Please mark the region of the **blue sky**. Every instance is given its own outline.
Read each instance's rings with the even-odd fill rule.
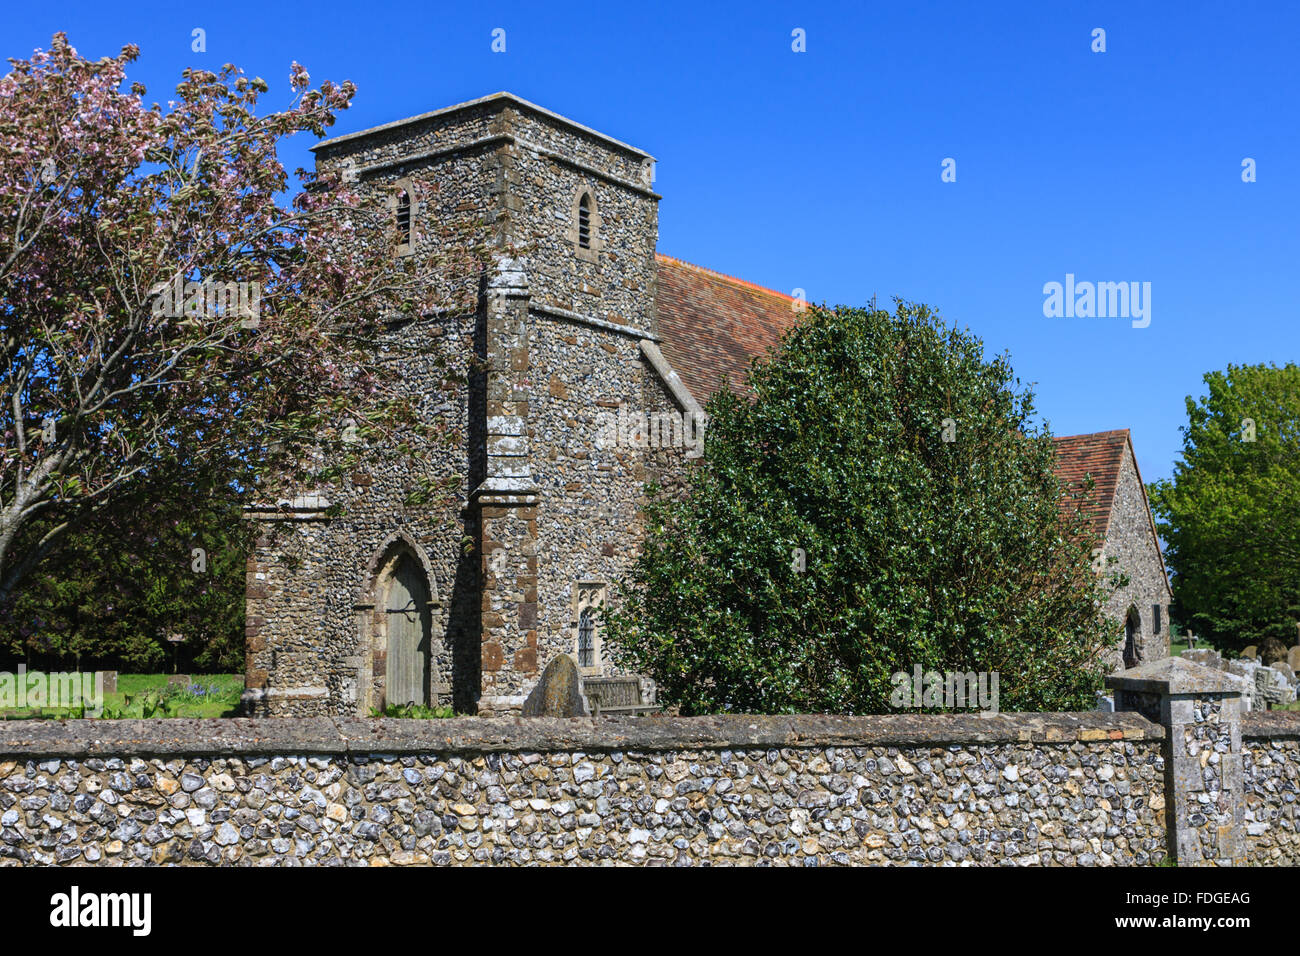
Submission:
[[[660,251],[787,292],[801,287],[814,302],[863,304],[874,294],[926,302],[983,337],[989,351],[1008,351],[1022,380],[1035,383],[1039,409],[1057,435],[1131,427],[1144,479],[1168,476],[1180,450],[1185,395],[1202,395],[1201,375],[1228,363],[1296,361],[1300,135],[1296,107],[1300,6],[1284,2],[779,4],[359,4],[320,0],[311,4],[20,4],[6,11],[3,54],[24,57],[61,28],[84,55],[99,57],[136,42],[144,54],[131,75],[148,85],[150,100],[166,101],[184,66],[234,63],[272,83],[268,106],[287,102],[288,64],[297,59],[318,79],[354,80],[360,93],[334,132],[349,132],[505,89],[646,150],[659,159]],[[1138,329],[1125,318],[1045,318],[1043,286],[1069,273],[1079,281],[1151,282],[1151,325]],[[309,163],[306,139],[284,151],[289,168]],[[1256,160],[1257,182],[1242,183],[1242,160]],[[956,160],[957,182],[941,182],[943,159]],[[190,50],[195,27],[206,30],[206,53]],[[490,50],[495,28],[506,30],[506,52]],[[1095,28],[1106,30],[1106,52],[1091,52]],[[806,53],[791,51],[795,28],[806,31]]]

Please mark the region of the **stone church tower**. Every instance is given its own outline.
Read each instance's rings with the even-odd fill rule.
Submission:
[[[444,514],[406,505],[412,474],[386,467],[382,449],[338,488],[297,490],[248,510],[260,533],[247,573],[247,709],[256,715],[363,715],[385,703],[454,704],[460,712],[499,713],[517,709],[552,655],[572,652],[588,674],[609,672],[594,614],[637,551],[637,512],[648,467],[689,452],[666,425],[698,407],[659,352],[655,313],[657,206],[650,155],[513,96],[503,93],[320,143],[315,149],[319,170],[343,167],[376,202],[389,202],[413,244],[429,240],[434,223],[485,223],[496,256],[473,313],[395,328],[379,355],[408,362],[404,377],[425,414],[449,416],[465,438],[450,456],[440,448],[427,477],[456,477],[460,502]],[[464,384],[402,352],[404,336],[443,335]],[[608,430],[610,421],[664,413],[666,449]]]

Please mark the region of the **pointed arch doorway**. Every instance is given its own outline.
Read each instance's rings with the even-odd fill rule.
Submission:
[[[434,571],[423,548],[406,532],[393,532],[373,553],[354,604],[357,615],[357,640],[355,656],[348,658],[356,673],[344,688],[344,697],[362,718],[390,705],[403,706],[407,704],[436,705],[450,703],[451,687],[443,681],[443,672],[450,674],[451,663],[443,639],[442,604]]]
[[[421,567],[408,553],[400,553],[390,567],[383,586],[384,627],[387,639],[384,698],[386,704],[403,705],[410,704],[429,705],[429,694],[432,634],[429,591]]]

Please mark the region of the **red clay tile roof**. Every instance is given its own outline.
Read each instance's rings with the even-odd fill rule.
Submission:
[[[657,311],[662,353],[698,402],[703,405],[727,376],[735,390],[748,395],[746,384],[751,358],[763,357],[771,350],[799,316],[791,296],[657,253]],[[1105,541],[1124,456],[1131,440],[1127,429],[1055,438],[1058,459],[1055,473],[1068,493],[1059,502],[1062,516],[1082,509],[1098,542]],[[1088,473],[1094,481],[1091,493],[1084,499],[1069,499],[1068,492],[1080,491]]]
[[[769,348],[777,347],[782,334],[792,326],[798,315],[793,297],[657,253],[657,311],[662,353],[698,402],[703,406],[727,376],[733,389],[745,395],[750,359],[765,356]]]
[[[1058,457],[1055,473],[1067,492],[1082,492],[1085,476],[1090,474],[1094,483],[1091,492],[1084,499],[1072,499],[1063,494],[1060,504],[1062,515],[1068,515],[1077,509],[1085,514],[1098,541],[1104,539],[1108,528],[1124,455],[1129,442],[1129,431],[1125,429],[1088,434],[1054,438]]]
[[[1085,474],[1091,474],[1094,484],[1091,493],[1082,499],[1072,499],[1064,495],[1059,503],[1062,515],[1067,516],[1075,509],[1081,510],[1089,520],[1096,542],[1105,542],[1124,456],[1131,448],[1130,432],[1125,429],[1089,434],[1054,438],[1058,457],[1055,473],[1067,492],[1081,490]],[[1168,599],[1172,600],[1172,592],[1164,564],[1163,552],[1135,455],[1134,468],[1148,519],[1148,524],[1161,566],[1162,578]]]

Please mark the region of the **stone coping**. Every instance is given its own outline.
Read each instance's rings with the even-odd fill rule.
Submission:
[[[1167,694],[1174,696],[1193,696],[1208,695],[1241,696],[1242,684],[1239,679],[1212,668],[1184,660],[1180,657],[1167,657],[1109,676],[1104,681],[1112,689],[1141,693]]]
[[[524,99],[507,91],[501,91],[490,95],[350,133],[331,137],[309,147],[312,152],[325,151],[338,144],[354,142],[390,130],[439,118],[487,104],[504,106],[511,105],[528,110],[596,138],[605,143],[647,159],[653,159],[651,154]]]
[[[1134,712],[1110,713],[1069,713],[901,715],[847,717],[830,715],[767,716],[544,718],[460,718],[444,720],[297,718],[167,719],[134,720],[0,721],[0,757],[49,757],[198,756],[461,753],[512,752],[708,750],[877,746],[969,745],[1163,739],[1165,730]]]
[[[1278,711],[1250,711],[1241,715],[1241,736],[1253,738],[1300,738],[1300,712]]]

